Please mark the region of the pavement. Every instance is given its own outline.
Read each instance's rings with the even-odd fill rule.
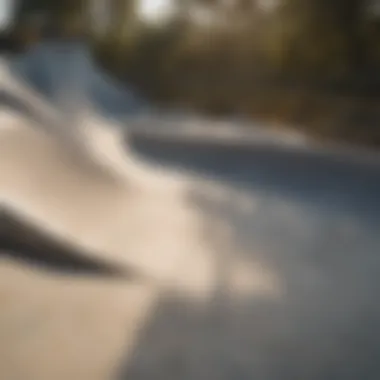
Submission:
[[[95,128],[86,130],[92,143],[81,150],[86,154],[76,156],[77,145],[70,151],[71,134],[66,140],[57,136],[52,127],[43,128],[21,108],[11,114],[9,104],[3,112],[0,134],[0,190],[8,216],[2,219],[0,269],[0,378],[5,380],[98,379],[202,379],[324,380],[379,379],[380,323],[379,287],[380,257],[379,217],[380,165],[376,155],[344,154],[278,144],[242,144],[196,139],[176,139],[132,132],[126,138]],[[40,234],[20,246],[20,238],[30,235],[27,220]],[[107,265],[127,269],[117,273],[105,270]],[[56,260],[60,256],[71,257],[68,264]]]

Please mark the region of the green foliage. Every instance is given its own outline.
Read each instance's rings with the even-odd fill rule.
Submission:
[[[367,136],[361,136],[342,114],[352,115],[351,109],[365,110],[359,99],[367,99],[375,107],[377,97],[380,93],[380,16],[368,13],[369,0],[279,0],[278,8],[266,13],[249,1],[237,2],[237,8],[227,15],[228,23],[199,26],[187,18],[187,7],[197,0],[181,0],[182,8],[178,13],[178,18],[163,26],[145,25],[136,15],[136,0],[114,0],[109,2],[113,17],[105,34],[93,36],[94,54],[102,65],[111,73],[138,86],[148,96],[157,101],[189,106],[214,114],[243,113],[251,116],[302,125],[311,133],[318,135],[379,142],[379,129],[373,121],[380,114],[366,108],[366,112],[372,115],[371,127],[359,129]],[[30,0],[20,12],[21,16],[32,13],[37,9],[44,9],[65,26],[76,20],[85,20],[87,0],[73,1]],[[218,1],[202,0],[204,4],[217,8]],[[364,119],[365,111],[356,111]],[[220,19],[227,14],[222,12]]]

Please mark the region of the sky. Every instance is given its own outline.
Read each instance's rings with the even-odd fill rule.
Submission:
[[[139,13],[144,20],[150,22],[158,22],[163,21],[168,18],[172,14],[173,10],[173,4],[174,4],[173,0],[140,0]]]

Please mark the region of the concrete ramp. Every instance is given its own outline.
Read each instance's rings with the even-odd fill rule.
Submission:
[[[380,309],[378,299],[380,287],[380,216],[380,164],[375,156],[361,160],[338,154],[317,154],[308,149],[281,149],[263,144],[231,144],[227,138],[216,142],[201,134],[192,139],[147,138],[149,131],[133,141],[134,152],[125,144],[118,129],[88,109],[71,125],[49,109],[42,99],[4,70],[1,85],[9,106],[0,115],[0,200],[2,205],[0,263],[0,378],[30,380],[102,380],[153,379],[224,380],[247,379],[284,380],[304,379],[317,380],[378,380],[380,376],[378,357],[380,350]],[[45,253],[44,265],[30,260],[36,249]],[[122,276],[108,276],[107,268],[122,270]]]
[[[186,208],[185,194],[186,190],[186,181],[168,173],[166,178],[156,174],[154,170],[136,161],[125,145],[123,137],[117,129],[110,127],[104,119],[95,115],[90,115],[74,126],[67,125],[47,104],[22,83],[4,75],[3,90],[23,104],[35,118],[6,110],[2,112],[3,123],[0,132],[0,198],[8,213],[13,211],[17,213],[18,224],[24,218],[27,225],[38,226],[42,234],[56,236],[61,242],[65,241],[79,252],[101,262],[107,260],[114,265],[142,272],[146,275],[158,278],[166,273],[184,251],[184,247],[178,247],[166,237],[160,238],[160,228],[154,227],[156,217],[164,219],[165,230],[180,236],[187,233],[195,218]],[[162,244],[160,260],[146,241],[155,241]],[[177,207],[174,216],[167,217],[167,210],[177,202],[184,205]]]
[[[99,68],[93,61],[87,47],[82,43],[62,43],[58,44],[54,42],[41,42],[22,55],[12,59],[12,73],[21,78],[41,94],[52,104],[59,109],[63,106],[77,110],[78,103],[81,108],[90,107],[94,109],[105,117],[115,119],[123,119],[141,113],[147,106],[147,102],[140,96],[136,90],[121,84],[114,80]]]
[[[13,77],[3,65],[0,85],[5,99],[0,115],[0,307],[0,378],[34,380],[68,379],[79,380],[105,380],[117,378],[122,367],[132,358],[141,332],[154,314],[157,303],[168,294],[169,288],[188,297],[203,298],[205,286],[209,290],[210,257],[202,257],[207,250],[197,211],[192,208],[188,198],[190,187],[187,179],[176,173],[152,167],[135,159],[119,132],[98,115],[90,115],[72,127],[51,107],[19,78]]]
[[[200,227],[196,213],[187,202],[188,182],[176,173],[158,171],[137,161],[124,145],[125,141],[118,131],[97,115],[86,116],[73,128],[49,105],[21,80],[12,76],[4,64],[1,69],[0,84],[4,102],[0,114],[0,306],[0,379],[49,380],[53,379],[94,380],[116,379],[127,354],[132,357],[135,345],[157,302],[178,277],[175,270],[183,261],[191,263],[203,250]],[[178,291],[198,292],[199,279],[190,276],[188,281],[180,281]]]

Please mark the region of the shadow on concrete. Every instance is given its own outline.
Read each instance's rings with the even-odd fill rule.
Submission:
[[[199,304],[185,297],[168,296],[162,299],[155,313],[141,335],[133,357],[125,361],[118,379],[210,379],[321,380],[377,380],[380,376],[380,366],[376,358],[380,350],[380,306],[378,299],[380,288],[380,213],[380,163],[266,146],[244,147],[150,139],[136,135],[131,137],[134,149],[146,159],[189,173],[199,174],[222,185],[223,191],[195,188],[189,196],[194,207],[202,214],[204,233],[215,253],[215,265],[219,277],[214,295],[207,303]],[[234,268],[238,262],[244,270],[236,275],[241,280],[246,274],[252,282],[245,291],[234,284]]]
[[[19,260],[36,268],[43,269],[50,271],[71,274],[95,275],[100,276],[129,276],[125,269],[123,270],[106,262],[104,262],[99,258],[86,257],[86,253],[50,234],[44,232],[36,226],[28,223],[22,218],[17,216],[17,214],[7,209],[3,206],[0,212],[0,256],[6,256],[15,260]]]
[[[348,156],[302,150],[294,148],[260,144],[256,146],[240,144],[232,144],[191,141],[182,141],[144,136],[135,133],[129,136],[129,142],[138,154],[157,165],[164,165],[178,170],[196,174],[222,183],[233,184],[249,191],[260,192],[303,203],[316,208],[326,208],[355,213],[365,219],[372,219],[374,223],[379,223],[380,215],[377,211],[380,207],[380,159],[368,159],[359,155]]]
[[[258,190],[251,184],[248,196],[244,187],[232,186],[222,194],[215,195],[209,190],[203,193],[195,190],[191,198],[204,217],[204,232],[215,252],[215,264],[218,268],[217,290],[208,302],[197,303],[190,299],[168,295],[162,298],[155,313],[141,334],[133,356],[126,359],[118,379],[156,379],[217,380],[247,379],[284,380],[302,379],[323,380],[351,380],[364,379],[375,380],[380,377],[380,367],[377,358],[380,347],[380,306],[378,299],[380,288],[380,239],[378,235],[379,225],[370,211],[368,219],[364,218],[365,206],[362,214],[356,215],[353,209],[334,208],[332,202],[316,207],[284,198]],[[234,284],[234,268],[237,262],[244,270],[236,274],[241,279],[247,274],[252,283],[245,291]]]

